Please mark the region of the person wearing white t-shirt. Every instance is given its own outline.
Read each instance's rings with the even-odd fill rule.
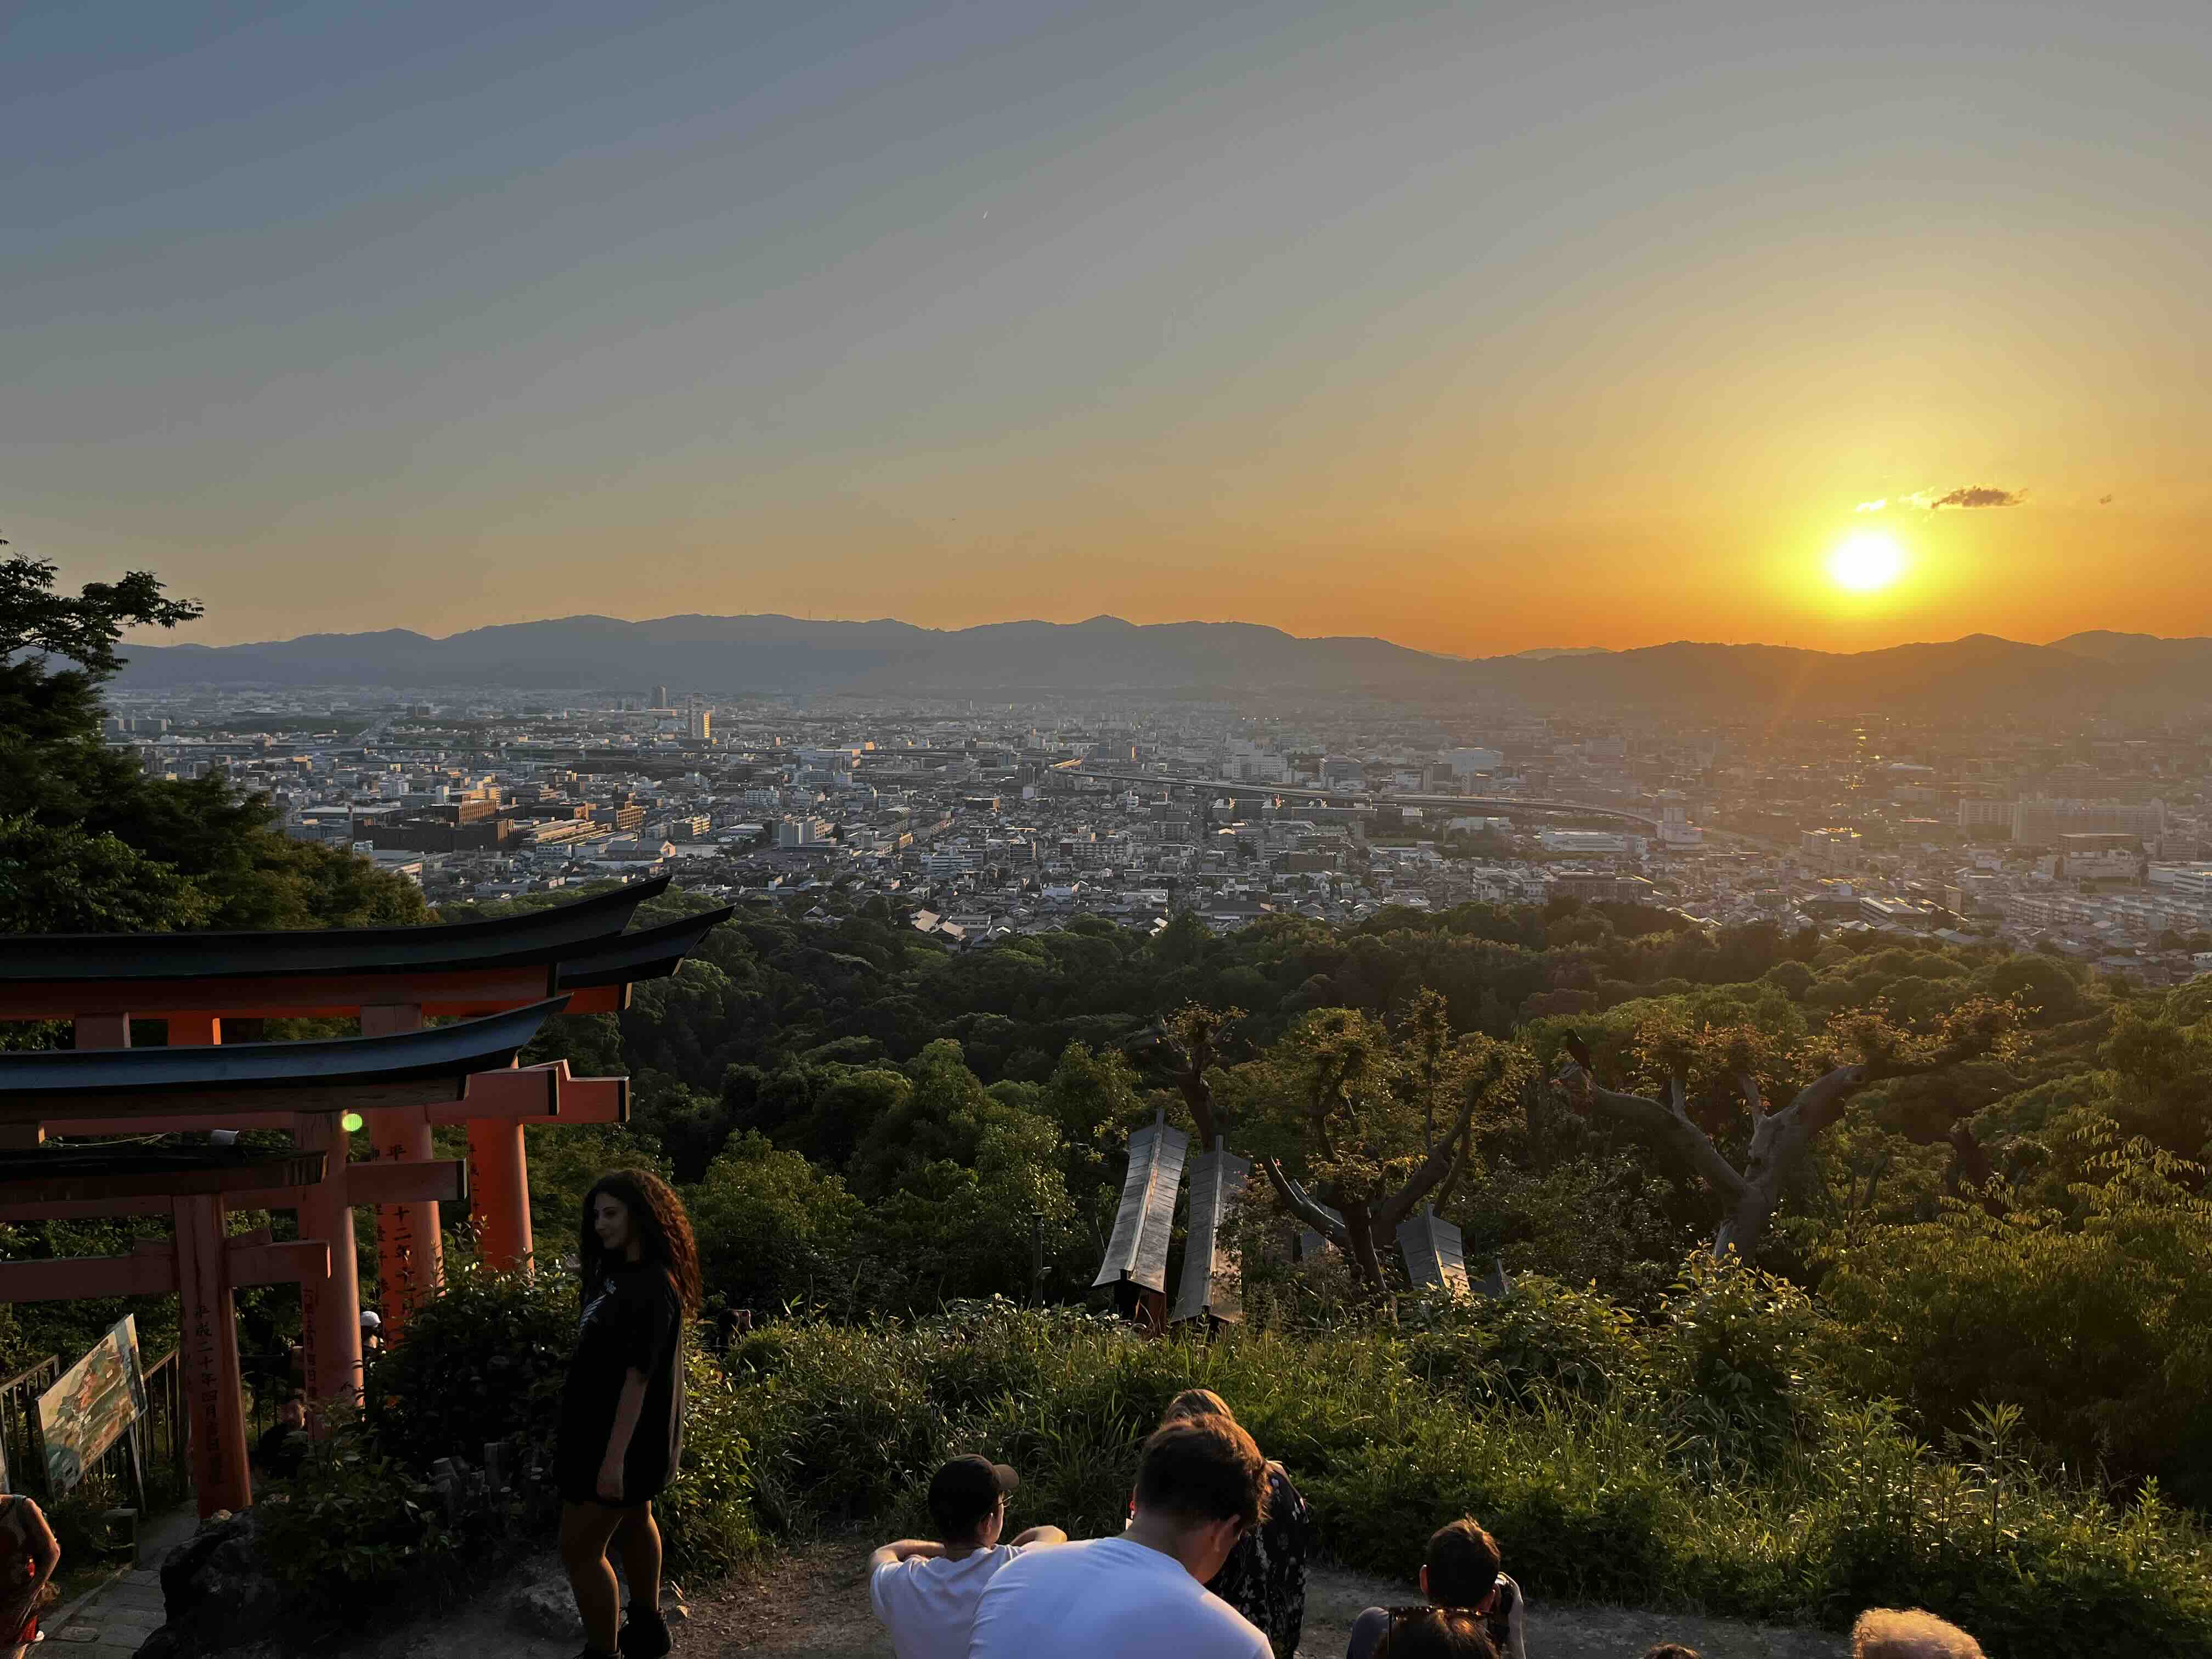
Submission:
[[[889,1631],[898,1659],[967,1659],[975,1607],[986,1585],[1000,1569],[1031,1548],[1066,1543],[1066,1533],[1051,1525],[1031,1528],[1008,1544],[1000,1544],[1007,1498],[1018,1486],[1015,1471],[979,1455],[955,1457],[934,1474],[927,1498],[931,1517],[945,1541],[902,1540],[875,1551],[869,1561],[870,1596],[875,1614]]]
[[[1032,1553],[1007,1564],[991,1578],[976,1605],[969,1659],[1044,1659],[1060,1654],[1086,1659],[1273,1659],[1266,1634],[1203,1587],[1220,1569],[1244,1530],[1261,1519],[1267,1487],[1266,1462],[1249,1435],[1231,1419],[1211,1416],[1166,1424],[1146,1443],[1138,1471],[1133,1516],[1123,1534]]]

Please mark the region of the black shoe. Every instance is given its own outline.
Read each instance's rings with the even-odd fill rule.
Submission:
[[[665,1619],[657,1609],[642,1609],[633,1603],[629,1608],[618,1637],[618,1648],[623,1659],[661,1659],[672,1651],[672,1643]]]

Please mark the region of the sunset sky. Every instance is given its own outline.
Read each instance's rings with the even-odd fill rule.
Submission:
[[[1240,619],[1476,655],[1538,646],[1756,640],[1849,649],[1983,631],[2041,641],[2084,628],[2212,632],[2212,6],[2161,4],[1258,4],[965,5],[33,4],[8,21],[0,363],[0,534],[81,580],[150,566],[211,613],[181,637],[210,643],[394,626],[434,633],[547,615],[769,611],[951,626],[1019,617]],[[1829,573],[1842,540],[1888,536],[1902,574],[1857,592]]]

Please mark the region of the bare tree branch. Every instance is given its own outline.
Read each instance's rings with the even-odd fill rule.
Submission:
[[[1309,1196],[1301,1184],[1285,1175],[1274,1158],[1262,1157],[1257,1162],[1282,1204],[1297,1218],[1347,1255],[1354,1255],[1349,1230]]]
[[[1699,1176],[1724,1202],[1733,1206],[1746,1193],[1746,1182],[1705,1133],[1679,1106],[1599,1087],[1583,1067],[1570,1061],[1555,1079],[1570,1097],[1580,1105],[1651,1135],[1681,1163]]]

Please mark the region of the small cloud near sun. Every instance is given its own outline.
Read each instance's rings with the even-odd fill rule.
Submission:
[[[1972,486],[1956,489],[1927,504],[1933,509],[1949,507],[2005,507],[2021,505],[2026,501],[2026,490],[2015,491],[1985,486]]]
[[[1879,513],[1885,510],[1889,505],[1888,498],[1878,498],[1871,501],[1860,502],[1855,507],[1854,511],[1860,514]]]

